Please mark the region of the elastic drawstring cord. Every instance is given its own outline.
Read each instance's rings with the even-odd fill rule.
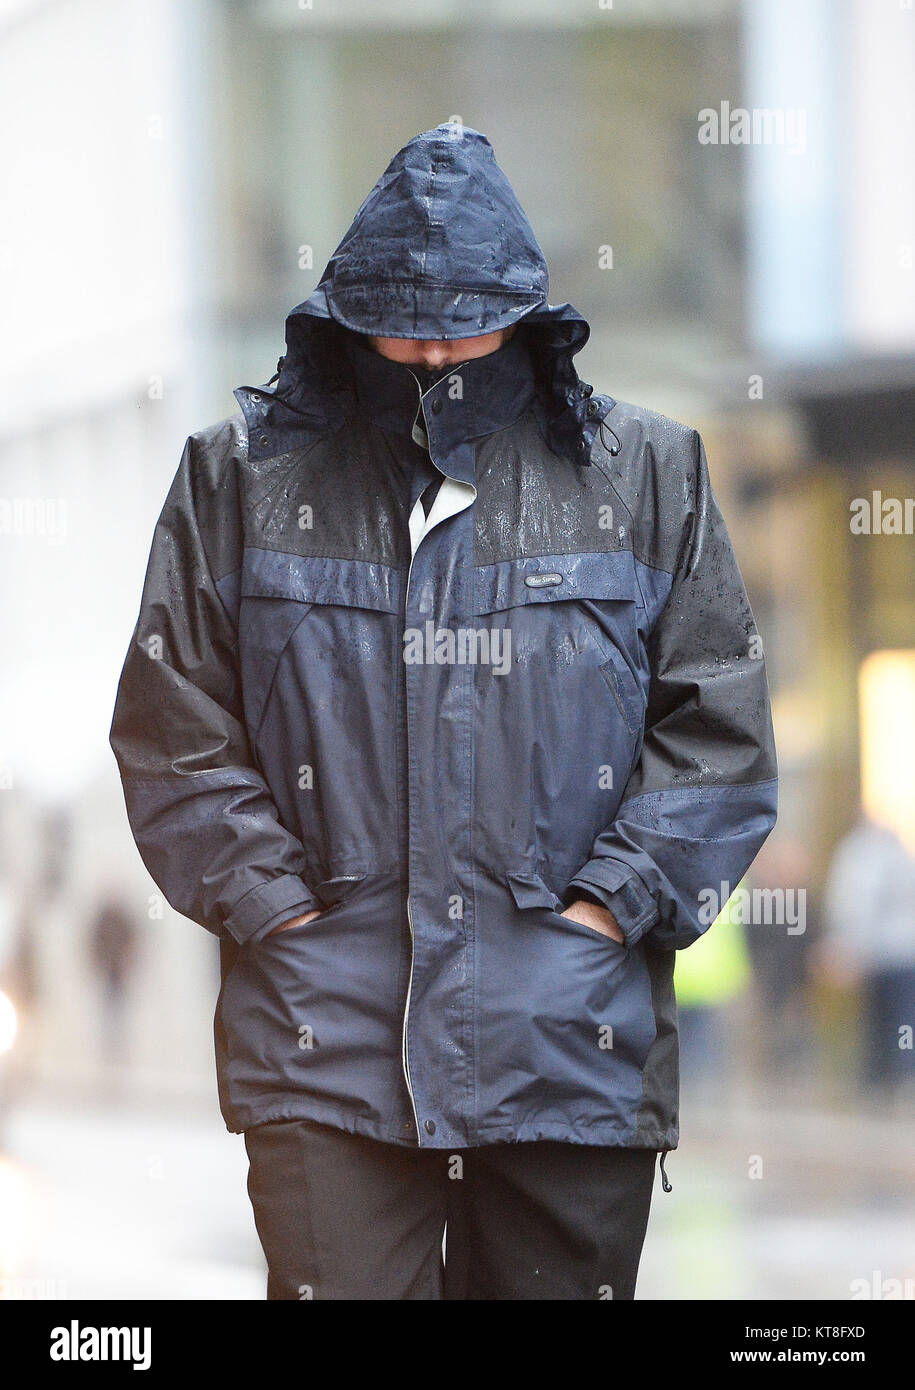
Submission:
[[[662,1189],[665,1194],[673,1191],[672,1186],[668,1179],[665,1168],[665,1160],[669,1150],[664,1149],[660,1155],[660,1169],[662,1180]]]
[[[619,438],[613,429],[602,420],[599,425],[599,431],[602,443],[604,447],[612,457],[616,457],[619,453],[622,446]],[[615,442],[615,447],[607,445],[604,435],[605,430],[612,436]]]

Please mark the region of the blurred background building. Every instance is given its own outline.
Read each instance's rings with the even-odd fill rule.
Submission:
[[[240,1145],[219,1132],[209,1030],[216,988],[214,942],[163,904],[130,841],[107,732],[120,664],[133,625],[151,532],[187,434],[235,411],[232,387],[267,381],[283,348],[283,316],[309,293],[356,208],[393,153],[416,132],[453,117],[488,133],[551,262],[553,301],[571,300],[593,324],[579,370],[600,389],[700,427],[764,641],[772,688],[782,783],[780,823],[747,885],[805,894],[802,925],[727,922],[728,946],[691,962],[682,995],[689,1018],[684,1136],[676,1198],[657,1198],[642,1283],[643,1296],[847,1297],[854,1278],[913,1277],[913,1211],[898,1196],[913,1175],[911,1064],[888,1090],[864,1083],[869,981],[882,963],[838,947],[826,911],[834,852],[864,810],[915,854],[915,541],[903,505],[915,492],[915,6],[896,0],[259,0],[0,0],[0,121],[8,134],[0,227],[0,587],[0,985],[17,1010],[19,1034],[1,1061],[9,1157],[0,1161],[0,1292],[69,1281],[70,1292],[259,1296],[258,1256],[245,1209]],[[116,1227],[149,1256],[124,1271]],[[201,1215],[193,1238],[178,1217],[189,1201]],[[903,984],[903,1014],[915,1025],[915,999]],[[219,1179],[203,1188],[202,1155]]]

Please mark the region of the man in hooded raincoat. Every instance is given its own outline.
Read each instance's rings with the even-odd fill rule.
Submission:
[[[632,1298],[657,1155],[678,1144],[674,955],[705,930],[704,889],[741,879],[775,821],[775,764],[766,680],[755,625],[695,430],[591,390],[572,365],[590,330],[571,305],[549,306],[545,258],[485,136],[448,124],[410,140],[367,197],[310,298],[289,313],[279,374],[266,386],[236,390],[240,413],[190,436],[154,536],[140,615],[121,679],[112,731],[133,833],[148,869],[172,905],[219,937],[223,973],[215,1026],[220,1098],[228,1128],[245,1133],[255,1214],[274,1298]]]

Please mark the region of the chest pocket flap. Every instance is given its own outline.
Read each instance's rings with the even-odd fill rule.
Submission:
[[[527,604],[569,601],[593,601],[630,603],[644,609],[642,597],[631,552],[622,550],[608,552],[533,556],[504,561],[475,568],[474,613],[480,616]]]

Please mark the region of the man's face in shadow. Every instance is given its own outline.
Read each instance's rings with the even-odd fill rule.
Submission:
[[[429,340],[368,336],[368,344],[377,353],[395,362],[432,371],[488,355],[497,350],[511,337],[516,329],[512,327],[476,337],[448,340]]]

